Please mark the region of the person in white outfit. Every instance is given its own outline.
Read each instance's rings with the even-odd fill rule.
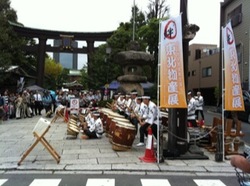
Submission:
[[[101,138],[103,133],[103,124],[100,118],[100,114],[99,112],[95,112],[91,115],[93,116],[93,120],[91,119],[90,118],[89,128],[84,130],[84,135],[81,136],[82,139],[94,139]]]
[[[150,96],[142,96],[143,104],[144,102],[144,108],[140,111],[142,111],[141,114],[142,118],[140,120],[139,118],[140,130],[139,128],[140,134],[140,141],[137,145],[137,147],[144,146],[144,135],[148,136],[148,128],[150,127],[155,138],[157,139],[157,134],[158,122],[157,124],[158,110],[156,104],[150,100]]]
[[[196,109],[196,101],[193,96],[191,91],[189,91],[187,95],[188,105],[187,118],[187,122],[191,124],[192,127],[198,127],[196,121],[196,117],[195,113]]]
[[[197,93],[196,102],[196,112],[195,110],[196,120],[200,119],[199,118],[199,112],[201,115],[202,120],[204,120],[203,108],[204,104],[204,99],[202,95],[201,96],[201,92],[198,91]]]

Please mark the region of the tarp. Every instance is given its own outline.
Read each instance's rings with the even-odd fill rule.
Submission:
[[[108,89],[112,90],[116,90],[120,87],[120,83],[116,80],[114,80],[109,84]],[[144,89],[148,89],[153,87],[154,85],[154,84],[150,82],[146,82],[144,83],[140,83],[143,88]],[[102,88],[105,88],[105,86],[102,86]]]
[[[112,89],[113,90],[114,89],[115,90],[119,88],[120,87],[120,83],[118,81],[114,80],[109,84],[108,89]]]
[[[37,85],[32,85],[24,88],[27,89],[31,91],[41,91],[45,90],[45,89]]]

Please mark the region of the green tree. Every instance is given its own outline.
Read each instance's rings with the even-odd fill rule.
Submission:
[[[139,37],[146,43],[148,52],[153,55],[155,60],[154,61],[151,65],[151,71],[152,75],[150,80],[154,82],[158,81],[157,80],[157,72],[158,58],[158,54],[159,30],[159,20],[155,18],[153,18],[149,20],[148,24],[141,27],[140,28],[138,32]]]
[[[12,65],[19,65],[19,64],[24,62],[25,60],[23,53],[20,47],[21,46],[25,43],[25,41],[17,36],[17,35],[13,30],[9,23],[9,21],[15,23],[17,23],[17,15],[15,10],[10,7],[10,1],[8,0],[0,0],[0,52],[0,67],[1,65],[0,72],[0,83],[4,81],[9,77],[5,75],[2,73]]]
[[[166,5],[166,0],[154,0],[156,1],[150,0],[150,4],[149,2],[148,7],[147,19],[149,20],[153,18],[158,18],[160,19],[165,17],[168,16],[169,11],[169,7],[167,6]]]
[[[56,63],[56,61],[55,61],[49,57],[48,56],[45,60],[45,72],[46,86],[49,89],[54,89],[54,90],[58,87],[60,75],[62,74],[63,70],[63,68],[61,64],[60,63]]]
[[[120,75],[122,74],[121,67],[113,62],[112,54],[106,54],[106,51],[107,45],[105,44],[98,46],[98,49],[92,57],[92,64],[95,68],[93,70],[93,74],[91,78],[88,78],[87,76],[86,80],[90,86],[90,88],[96,89],[100,89],[101,87],[107,83],[109,83],[114,79],[115,79]],[[112,47],[112,51],[113,53],[113,49]]]
[[[83,67],[81,71],[81,78],[80,82],[83,86],[83,89],[87,89],[85,90],[89,89],[88,86],[89,82],[90,82],[87,71],[86,68],[87,70],[87,66],[86,65],[84,66]]]
[[[57,87],[55,88],[59,88],[63,87],[63,83],[68,82],[68,79],[69,69],[63,68],[62,73],[58,76],[57,83]]]

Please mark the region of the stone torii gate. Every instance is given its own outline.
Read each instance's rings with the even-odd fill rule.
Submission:
[[[88,73],[91,77],[92,68],[90,55],[95,51],[94,42],[97,41],[106,41],[113,33],[113,31],[107,32],[75,32],[57,31],[47,30],[32,28],[25,27],[14,23],[10,23],[16,33],[20,36],[32,39],[37,37],[39,43],[33,46],[29,46],[27,45],[23,47],[24,50],[33,52],[37,52],[38,56],[37,57],[37,74],[36,85],[43,86],[44,71],[45,61],[45,52],[55,52],[60,53],[64,52],[71,53],[82,53],[87,54],[88,64]],[[78,48],[74,48],[71,44],[71,40],[82,41],[86,41],[87,47]],[[48,39],[62,40],[62,46],[57,46],[45,45]]]

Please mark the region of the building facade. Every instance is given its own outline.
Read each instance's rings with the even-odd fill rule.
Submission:
[[[201,92],[204,98],[206,106],[207,105],[215,105],[217,104],[216,93],[215,93],[219,86],[219,75],[220,77],[219,69],[220,51],[217,45],[207,44],[193,44],[189,46],[188,73],[188,85],[187,89],[192,91],[196,94],[197,90]]]
[[[225,1],[221,3],[221,27],[225,27],[226,24],[231,20],[232,27],[233,29],[238,57],[239,64],[239,68],[242,85],[242,88],[246,90],[250,90],[250,83],[249,79],[250,73],[249,75],[250,69],[249,71],[250,65],[249,66],[250,56],[249,46],[250,36],[250,0],[223,0]]]
[[[76,70],[78,69],[78,58],[77,53],[72,53],[62,52],[60,53],[53,53],[53,59],[57,62],[61,64],[64,68]],[[54,40],[54,46],[61,46],[63,45],[62,40]],[[70,44],[73,48],[77,48],[78,47],[78,43],[75,41],[71,41],[71,44]]]

